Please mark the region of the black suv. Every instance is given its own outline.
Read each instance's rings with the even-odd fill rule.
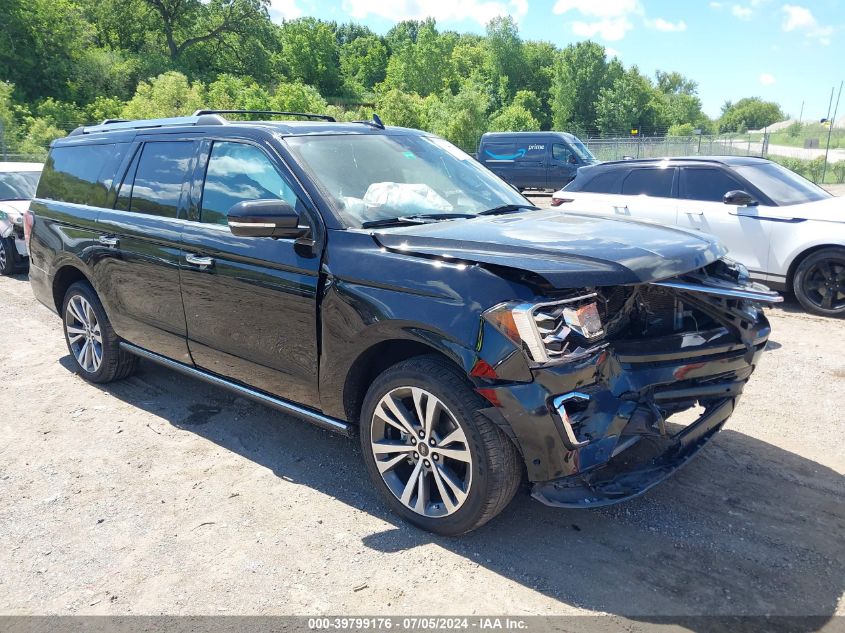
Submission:
[[[712,238],[681,230],[538,209],[473,159],[444,140],[420,131],[384,127],[379,120],[338,124],[326,116],[280,113],[300,120],[253,122],[226,120],[219,112],[201,111],[190,117],[135,122],[117,121],[79,129],[53,144],[27,221],[32,287],[37,298],[59,314],[77,373],[99,384],[131,375],[140,357],[229,389],[337,432],[358,430],[367,469],[392,508],[406,520],[441,534],[460,534],[487,522],[506,506],[527,476],[535,499],[560,507],[595,507],[637,496],[681,467],[725,423],[763,351],[770,329],[758,305],[780,297],[750,282]],[[684,426],[667,421],[674,413],[699,407],[695,420]]]

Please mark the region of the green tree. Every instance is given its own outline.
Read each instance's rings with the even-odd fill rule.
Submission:
[[[523,78],[526,73],[525,60],[522,43],[515,20],[510,16],[493,18],[487,25],[486,30],[487,35],[486,42],[488,47],[493,78],[506,78],[507,82],[501,81],[499,85],[499,93],[502,101],[510,100],[514,92],[522,87],[524,83]]]
[[[603,46],[593,42],[585,41],[567,46],[558,56],[555,64],[551,87],[551,102],[552,124],[555,129],[563,130],[590,131],[595,130],[598,113],[597,108],[600,92],[608,89],[623,73],[622,64],[616,59],[607,62]]]
[[[487,111],[491,100],[484,86],[472,81],[466,81],[456,95],[446,91],[438,98],[432,96],[427,104],[429,129],[466,151],[473,152],[477,147],[481,135],[486,131],[488,122]]]
[[[451,63],[451,52],[448,40],[439,35],[434,20],[428,19],[417,28],[415,41],[405,40],[399,49],[394,51],[388,62],[384,84],[386,89],[398,89],[404,92],[412,92],[425,96],[439,91],[448,85],[455,73]]]
[[[170,71],[150,80],[140,82],[134,95],[123,108],[122,114],[125,118],[136,119],[168,117],[189,115],[194,111],[205,107],[205,86],[199,82],[191,84],[186,76],[176,71]]]
[[[276,89],[270,100],[271,107],[275,110],[309,113],[324,113],[327,107],[326,101],[314,87],[297,82],[293,83],[282,83]]]
[[[534,131],[539,129],[539,122],[528,109],[521,105],[513,103],[499,111],[491,118],[489,126],[489,131]]]
[[[314,86],[322,94],[328,96],[337,96],[341,94],[343,86],[340,69],[340,51],[336,36],[330,24],[312,17],[307,17],[283,23],[279,28],[279,41],[281,49],[276,56],[276,65],[283,75],[293,80]]]
[[[666,127],[664,106],[659,93],[648,78],[640,73],[636,66],[632,66],[613,82],[611,86],[601,89],[596,107],[596,122],[600,131],[606,135],[627,134],[630,129],[639,129],[641,134],[652,134]]]
[[[385,124],[420,129],[427,129],[427,122],[424,101],[419,95],[412,93],[405,93],[395,88],[387,90],[379,91],[376,98],[375,109]]]
[[[722,115],[719,121],[719,131],[724,132],[738,132],[747,129],[761,129],[771,124],[784,119],[784,115],[779,105],[773,102],[764,101],[758,97],[743,98],[736,103],[726,102],[722,108]]]
[[[215,81],[208,85],[206,95],[207,107],[217,109],[233,109],[268,110],[272,108],[272,101],[270,95],[266,90],[251,79],[232,75],[220,75]]]
[[[46,158],[48,148],[51,142],[56,139],[65,136],[67,132],[52,124],[49,120],[42,118],[36,118],[31,121],[25,134],[18,148],[19,153],[24,154],[33,159],[42,160]]]
[[[381,39],[374,35],[367,35],[355,39],[343,45],[340,52],[340,66],[343,76],[354,85],[367,90],[372,90],[374,86],[384,80],[386,72],[388,57],[386,46],[382,43]]]

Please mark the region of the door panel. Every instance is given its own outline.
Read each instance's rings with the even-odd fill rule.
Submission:
[[[97,253],[93,269],[97,286],[103,294],[110,318],[118,335],[135,344],[184,363],[191,363],[186,340],[185,316],[180,291],[179,263],[181,256],[180,236],[184,220],[177,219],[187,191],[187,179],[198,146],[194,141],[158,141],[147,143],[138,149],[120,188],[116,209],[102,210],[97,219],[98,238]]]
[[[567,184],[574,178],[579,165],[569,162],[573,158],[578,159],[572,150],[565,143],[552,143],[549,166],[547,172],[547,182],[546,186],[555,190],[563,187]]]
[[[181,264],[182,295],[186,312],[189,348],[197,366],[287,399],[318,408],[317,299],[320,259],[291,240],[235,237],[225,224],[225,211],[239,200],[281,198],[293,203],[302,215],[305,210],[293,190],[279,174],[279,163],[252,145],[230,142],[215,142],[211,149],[199,212],[202,222],[186,222],[182,235],[184,257]],[[210,265],[191,264],[189,258],[212,258]]]
[[[628,216],[634,219],[651,221],[663,225],[671,226],[676,224],[677,219],[678,201],[673,195],[676,175],[676,168],[650,168],[634,169],[623,179],[620,199],[624,199],[624,204],[615,203],[614,211],[617,216]]]
[[[722,199],[727,191],[743,189],[742,184],[725,171],[717,168],[685,167],[681,169],[678,221],[679,226],[703,231],[714,235],[727,247],[729,257],[741,262],[758,278],[763,276],[768,269],[772,224],[757,218],[759,214],[765,215],[765,207],[741,207],[723,204]]]

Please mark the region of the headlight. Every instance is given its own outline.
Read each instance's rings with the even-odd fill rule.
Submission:
[[[605,335],[595,299],[597,295],[593,292],[568,299],[548,302],[528,303],[506,302],[493,307],[484,313],[484,318],[516,344],[525,350],[529,357],[537,363],[548,363],[563,359],[569,355],[585,350],[584,345],[595,341]]]

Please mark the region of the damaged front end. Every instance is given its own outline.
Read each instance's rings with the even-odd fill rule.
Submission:
[[[480,391],[494,406],[483,413],[506,424],[523,453],[534,497],[549,505],[568,507],[596,507],[638,496],[683,466],[721,428],[733,410],[764,349],[770,330],[760,306],[781,301],[780,296],[750,281],[741,266],[723,259],[686,275],[658,282],[588,289],[540,303],[498,305],[484,316],[498,332],[519,345],[528,361],[532,381],[502,384],[513,358],[492,366]],[[495,346],[495,342],[482,342],[482,348]]]

